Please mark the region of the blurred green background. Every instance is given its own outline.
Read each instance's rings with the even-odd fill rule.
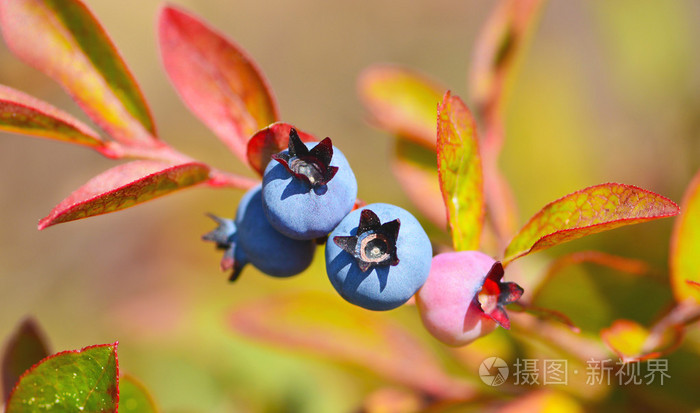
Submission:
[[[33,314],[45,329],[55,351],[120,340],[120,368],[143,380],[165,412],[295,411],[344,412],[357,408],[364,396],[377,387],[377,379],[363,371],[249,341],[236,335],[227,326],[228,313],[238,304],[273,292],[305,289],[333,291],[323,272],[323,253],[319,250],[313,267],[302,275],[288,280],[270,279],[248,267],[233,286],[218,269],[220,253],[198,239],[214,225],[203,214],[233,215],[241,191],[191,189],[125,211],[36,231],[36,223],[58,202],[91,177],[115,164],[91,151],[60,143],[6,134],[0,140],[0,339],[7,337],[22,318]],[[692,174],[700,168],[700,48],[700,4],[694,1],[600,0],[547,3],[518,74],[507,112],[507,137],[501,163],[517,197],[522,223],[544,204],[576,189],[603,182],[624,182],[655,191],[679,202]],[[392,138],[368,125],[354,85],[360,71],[373,63],[396,62],[430,74],[469,102],[466,80],[475,39],[494,2],[448,0],[401,2],[383,0],[340,2],[309,0],[285,1],[240,1],[194,0],[173,2],[197,14],[246,49],[264,71],[278,100],[282,119],[320,137],[330,136],[352,162],[359,184],[359,197],[368,202],[390,202],[414,210],[392,176],[388,161],[392,148]],[[169,84],[159,60],[155,24],[160,0],[87,1],[126,59],[151,106],[161,138],[183,151],[213,165],[251,175],[183,105]],[[540,272],[549,258],[574,250],[593,249],[649,260],[660,273],[665,273],[672,219],[593,236],[523,259],[523,271]],[[87,121],[78,108],[50,79],[13,58],[3,43],[0,47],[0,82],[39,97]],[[441,347],[418,327],[415,308],[406,306],[389,314],[410,326],[437,348]],[[657,312],[638,299],[620,315],[648,323]],[[660,308],[670,296],[664,276],[652,292]]]

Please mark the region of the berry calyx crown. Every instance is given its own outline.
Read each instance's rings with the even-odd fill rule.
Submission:
[[[382,224],[376,214],[368,209],[364,209],[360,215],[360,219],[356,235],[346,236],[336,236],[332,239],[336,245],[354,257],[361,271],[365,272],[373,266],[398,265],[399,261],[397,254],[396,243],[400,226],[400,220],[396,219]]]
[[[485,279],[481,289],[475,298],[479,306],[486,316],[494,320],[497,324],[506,329],[510,329],[510,321],[505,310],[505,306],[518,300],[523,295],[524,291],[519,285],[514,282],[503,282],[504,270],[501,262],[497,261],[492,266]]]
[[[313,187],[321,186],[326,184],[334,177],[338,170],[337,166],[329,166],[333,155],[333,148],[331,139],[327,137],[309,150],[299,137],[296,130],[292,127],[289,136],[288,150],[272,155],[272,158],[281,164],[296,178],[306,182]]]

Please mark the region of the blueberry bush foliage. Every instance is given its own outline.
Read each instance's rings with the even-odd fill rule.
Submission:
[[[547,157],[547,144],[533,157],[523,142],[515,153],[509,108],[517,105],[517,74],[549,6],[542,0],[502,0],[483,18],[468,64],[468,96],[409,65],[374,63],[355,73],[358,100],[378,136],[377,142],[345,137],[341,126],[322,133],[324,122],[299,124],[283,116],[271,83],[253,57],[206,20],[179,6],[161,5],[158,11],[157,44],[164,71],[181,101],[233,155],[225,168],[175,148],[157,129],[155,116],[139,83],[96,15],[80,0],[3,0],[0,4],[0,30],[11,57],[56,81],[78,106],[62,109],[13,85],[0,85],[0,130],[82,146],[102,155],[110,165],[64,198],[39,221],[38,229],[119,211],[176,192],[197,188],[234,189],[239,204],[209,206],[214,223],[198,222],[204,243],[187,237],[188,250],[219,249],[220,268],[230,274],[203,288],[203,297],[222,290],[232,291],[213,319],[183,312],[168,295],[151,294],[120,318],[137,324],[145,318],[144,341],[154,340],[156,351],[141,354],[95,326],[92,337],[109,337],[106,344],[83,343],[80,349],[52,353],[47,335],[32,316],[24,319],[6,338],[0,366],[4,406],[7,412],[60,411],[160,412],[152,392],[164,411],[307,411],[432,412],[497,410],[546,411],[691,409],[700,405],[697,393],[682,390],[699,381],[700,343],[696,320],[700,319],[700,171],[677,188],[656,175],[653,191],[629,182],[592,183],[569,189],[522,220],[515,201],[537,188],[518,189],[511,173],[526,174],[529,168],[547,171],[533,187],[546,187],[591,146],[617,147],[613,130],[605,142],[593,136],[569,150],[568,160]],[[160,271],[141,262],[137,255],[167,248],[171,269],[178,268],[188,255],[169,245],[188,232],[177,230],[189,217],[167,216],[171,232],[125,250],[136,255],[115,263],[124,277],[109,280],[110,288],[139,289]],[[172,335],[161,343],[155,331],[174,317],[185,340]],[[176,301],[187,300],[187,291],[200,289],[201,277],[187,273]],[[100,245],[88,245],[67,259],[78,262],[100,252]],[[644,174],[674,169],[679,166],[628,164]],[[54,183],[76,179],[66,167],[44,178]],[[615,33],[634,23],[621,18],[606,26]],[[331,111],[341,92],[329,91],[325,110]],[[600,232],[658,220],[651,224],[591,237]],[[505,361],[510,377],[490,361],[491,356]],[[98,325],[102,316],[92,308],[81,308]],[[120,362],[146,379],[142,381],[120,370]],[[604,22],[616,6],[598,6]],[[546,126],[560,121],[554,117],[530,121]],[[548,73],[538,84],[546,85],[562,73]],[[642,251],[662,251],[662,264]],[[199,265],[197,273],[212,273],[216,265]],[[541,110],[557,114],[556,105],[542,103]],[[303,30],[306,16],[286,30]],[[680,205],[658,192],[679,195]],[[7,180],[22,172],[2,169]],[[637,142],[627,150],[632,152],[651,142]],[[282,67],[288,57],[282,49],[277,51]],[[640,5],[638,20],[651,19]],[[298,73],[299,81],[309,86],[307,75]],[[323,56],[309,43],[310,56]],[[698,146],[669,140],[665,145]],[[208,210],[187,211],[202,218]],[[188,152],[201,154],[196,141]],[[139,225],[127,230],[138,238]],[[26,159],[26,169],[41,160]],[[50,302],[61,308],[61,295]],[[526,114],[538,117],[537,105]],[[659,155],[656,163],[673,162]],[[50,284],[53,273],[40,279]],[[398,186],[404,195],[391,195]]]

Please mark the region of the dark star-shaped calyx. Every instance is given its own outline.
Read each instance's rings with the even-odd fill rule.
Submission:
[[[272,158],[280,163],[296,178],[307,182],[313,187],[324,185],[328,183],[334,176],[338,170],[337,166],[329,166],[333,155],[333,148],[331,139],[327,137],[320,142],[310,150],[306,146],[300,139],[296,130],[292,128],[289,135],[288,151],[273,154]]]
[[[217,227],[211,231],[202,236],[203,241],[208,241],[215,242],[217,249],[221,249],[225,250],[231,247],[233,240],[232,240],[234,233],[235,235],[236,227],[234,221],[226,218],[222,218],[210,213],[206,215],[217,223]]]
[[[225,218],[221,218],[212,214],[206,214],[217,223],[217,227],[211,231],[202,236],[203,241],[208,241],[215,242],[217,249],[224,250],[224,254],[220,263],[221,271],[232,271],[229,280],[233,282],[237,279],[246,262],[240,259],[236,259],[235,255],[236,249],[236,226],[233,220]]]
[[[366,272],[370,267],[374,266],[397,265],[399,262],[396,249],[396,243],[400,226],[400,220],[397,219],[381,224],[377,215],[369,209],[361,211],[359,224],[356,235],[352,236],[335,236],[333,240],[335,244],[354,257],[361,271]]]
[[[486,277],[483,285],[480,291],[477,295],[477,300],[483,312],[501,326],[506,329],[510,329],[510,322],[507,314],[505,310],[505,306],[518,300],[522,295],[524,291],[519,285],[513,282],[502,282],[504,271],[502,264],[497,261],[493,265]]]

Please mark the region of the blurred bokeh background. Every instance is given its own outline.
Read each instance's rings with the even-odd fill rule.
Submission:
[[[358,407],[362,398],[378,386],[377,378],[365,371],[250,341],[232,332],[228,325],[229,312],[238,304],[279,291],[302,290],[333,291],[323,272],[323,255],[320,249],[311,270],[289,280],[271,279],[248,267],[233,286],[218,269],[219,253],[199,238],[213,226],[204,213],[232,216],[241,191],[196,188],[179,193],[124,211],[36,231],[36,223],[57,203],[92,176],[115,164],[84,148],[4,133],[0,140],[0,337],[7,337],[24,316],[37,317],[55,351],[120,340],[119,366],[145,383],[165,412],[295,411],[314,412],[348,412]],[[679,201],[694,172],[700,167],[700,37],[700,4],[693,0],[549,1],[520,66],[507,111],[507,136],[501,164],[515,191],[522,223],[547,202],[583,187],[604,182],[623,182],[643,187]],[[393,177],[388,160],[392,150],[392,138],[370,126],[355,91],[359,71],[376,62],[394,62],[418,69],[446,85],[470,104],[466,80],[476,36],[491,11],[492,2],[439,0],[330,2],[317,0],[261,1],[178,0],[173,3],[194,12],[246,49],[264,71],[278,100],[282,119],[320,137],[330,136],[352,162],[359,182],[359,197],[368,202],[391,202],[415,211]],[[150,0],[86,1],[111,35],[144,91],[162,138],[184,152],[222,168],[251,175],[183,105],[168,82],[157,51],[156,20],[161,1]],[[623,315],[648,324],[671,296],[664,278],[672,220],[664,220],[593,236],[523,259],[522,271],[541,271],[548,259],[574,250],[593,249],[648,260],[661,275],[649,293],[655,301],[630,299]],[[3,43],[0,47],[0,82],[40,97],[88,122],[85,116],[53,81],[14,58]],[[445,350],[421,330],[413,307],[407,306],[387,315],[414,329],[438,353]],[[593,330],[608,320],[587,320]],[[583,277],[585,269],[575,269],[571,277]]]

